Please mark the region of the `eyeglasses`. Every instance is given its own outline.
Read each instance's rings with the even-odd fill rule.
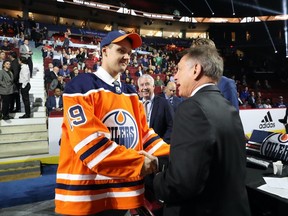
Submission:
[[[170,89],[170,91],[175,92],[176,92],[176,90]]]

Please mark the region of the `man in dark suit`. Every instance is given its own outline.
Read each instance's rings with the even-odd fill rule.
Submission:
[[[61,111],[63,110],[63,106],[62,93],[60,89],[59,88],[55,88],[54,93],[54,95],[53,96],[49,96],[47,99],[46,103],[46,107],[49,114],[52,111]]]
[[[143,99],[144,106],[146,111],[147,121],[150,127],[154,129],[154,130],[165,142],[170,143],[170,137],[172,129],[173,121],[173,110],[166,99],[162,98],[164,97],[155,96],[154,91],[155,86],[154,85],[154,81],[153,77],[147,74],[145,74],[138,78],[138,82],[139,92]]]
[[[165,88],[163,93],[159,94],[159,96],[164,97],[169,103],[173,108],[173,109],[175,113],[178,106],[183,100],[183,99],[176,96],[176,86],[175,82],[168,82]]]
[[[245,152],[245,139],[242,125],[239,114],[236,110],[221,94],[216,84],[223,72],[223,60],[219,55],[215,47],[207,46],[199,46],[199,47],[188,49],[178,64],[178,71],[174,78],[179,86],[179,95],[186,98],[177,108],[177,113],[174,120],[171,138],[171,146],[169,162],[168,166],[166,170],[157,174],[154,179],[154,189],[156,197],[165,202],[164,211],[164,216],[185,216],[189,215],[198,216],[250,216],[248,199],[245,184],[246,161]],[[158,164],[161,165],[161,159]]]

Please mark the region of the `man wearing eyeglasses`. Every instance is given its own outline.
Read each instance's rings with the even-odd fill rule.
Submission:
[[[178,106],[183,100],[183,99],[177,96],[176,93],[176,86],[175,82],[171,82],[171,81],[167,83],[167,85],[164,90],[159,96],[166,98],[169,103],[173,108],[173,109],[175,113]]]

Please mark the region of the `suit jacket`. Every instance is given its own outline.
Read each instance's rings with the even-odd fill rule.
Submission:
[[[19,51],[20,55],[23,57],[28,58],[32,56],[30,54],[26,54],[29,52],[27,51],[33,51],[29,48],[31,47],[28,48],[31,50],[27,50],[26,46],[24,44],[20,46]]]
[[[49,112],[56,108],[56,99],[54,95],[52,96],[50,96],[47,98],[46,105],[48,112]],[[59,103],[59,108],[63,108],[63,101],[62,96],[60,96]]]
[[[170,101],[168,101],[169,103],[173,108],[174,112],[176,112],[176,110],[179,105],[183,100],[183,98],[180,98],[176,96],[173,96],[173,101],[172,99],[173,104],[170,103]],[[159,93],[159,96],[165,98],[167,100],[165,96],[165,93],[161,93],[160,95]]]
[[[217,85],[221,92],[224,97],[229,101],[230,101],[233,106],[238,110],[239,110],[238,98],[237,93],[237,88],[234,80],[231,79],[224,76],[222,76],[219,81]]]
[[[13,94],[13,86],[14,82],[13,73],[10,71],[6,71],[3,69],[1,70],[0,71],[0,95],[8,95]]]
[[[157,96],[155,96],[153,100],[153,107],[151,112],[150,121],[150,127],[154,129],[154,130],[165,142],[170,143],[170,137],[172,130],[173,122],[173,118],[174,114],[171,106],[169,105],[167,100],[161,97]]]
[[[193,96],[183,101],[179,106],[175,115],[171,137],[170,160],[166,171],[158,173],[154,179],[154,189],[156,197],[165,202],[164,211],[164,216],[185,216],[189,215],[198,216],[249,216],[250,214],[248,199],[245,184],[246,161],[245,150],[245,140],[244,133],[238,111],[221,95],[217,86],[211,85],[202,88]]]

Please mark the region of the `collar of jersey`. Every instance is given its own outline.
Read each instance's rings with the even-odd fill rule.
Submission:
[[[102,67],[99,67],[97,71],[96,70],[95,75],[106,83],[111,86],[114,86],[113,82],[116,80]],[[120,88],[122,85],[122,84],[120,80],[120,76],[119,75],[117,80],[120,84]]]

